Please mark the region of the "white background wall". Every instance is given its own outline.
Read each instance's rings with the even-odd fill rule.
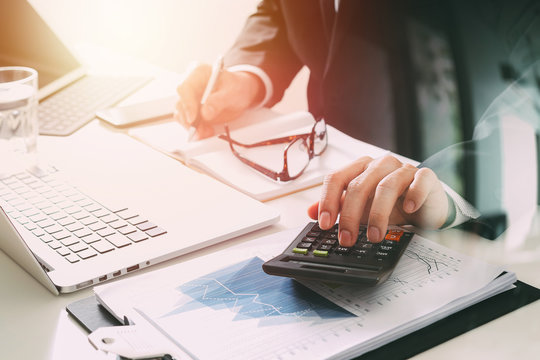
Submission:
[[[249,14],[255,10],[258,0],[29,0],[38,12],[58,35],[72,50],[84,43],[112,50],[121,54],[131,56],[176,72],[183,72],[193,60],[211,63],[219,53],[223,53],[231,46]],[[279,111],[290,111],[307,108],[305,94],[305,88],[308,72],[304,68],[279,106]]]

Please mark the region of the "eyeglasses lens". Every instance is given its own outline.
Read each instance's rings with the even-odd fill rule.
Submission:
[[[305,169],[309,162],[309,151],[308,146],[305,139],[299,138],[294,141],[289,146],[286,154],[287,158],[287,167],[289,176],[293,178],[297,176]]]
[[[325,149],[327,145],[328,139],[326,125],[324,119],[319,121],[315,124],[314,135],[314,139],[313,150],[315,155],[320,155]]]

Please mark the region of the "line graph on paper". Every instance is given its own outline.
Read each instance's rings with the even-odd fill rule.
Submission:
[[[261,269],[263,262],[260,258],[256,257],[182,284],[176,290],[191,300],[179,304],[164,316],[170,316],[206,307],[216,310],[227,310],[235,314],[233,321],[238,321],[252,319],[259,319],[259,326],[279,325],[292,322],[305,321],[309,322],[332,319],[339,319],[355,316],[291,279],[267,275]]]
[[[395,269],[386,282],[374,288],[362,288],[311,282],[304,282],[307,286],[357,315],[364,315],[372,311],[374,307],[386,305],[415,292],[427,286],[433,285],[447,278],[460,271],[462,260],[457,256],[434,244],[413,239],[404,253]]]

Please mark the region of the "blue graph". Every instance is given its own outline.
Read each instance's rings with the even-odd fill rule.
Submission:
[[[292,279],[268,275],[261,268],[263,262],[260,258],[255,257],[183,284],[175,289],[193,299],[193,300],[179,306],[164,316],[168,316],[207,307],[217,310],[225,310],[235,313],[234,321],[238,321],[255,318],[260,319],[259,325],[276,325],[296,321],[310,321],[314,322],[332,319],[340,319],[355,316]]]

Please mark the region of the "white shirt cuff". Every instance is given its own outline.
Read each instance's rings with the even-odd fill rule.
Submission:
[[[481,215],[478,210],[446,184],[442,183],[443,188],[448,195],[453,201],[453,205],[455,208],[455,217],[454,221],[443,228],[444,229],[453,227],[459,225],[468,221],[472,219],[476,219]]]
[[[265,95],[263,99],[260,103],[255,106],[256,108],[264,106],[268,102],[272,96],[273,92],[273,85],[269,77],[264,70],[256,66],[247,64],[241,64],[235,65],[227,68],[228,71],[233,72],[238,72],[242,71],[251,73],[258,77],[262,81],[265,91]]]

